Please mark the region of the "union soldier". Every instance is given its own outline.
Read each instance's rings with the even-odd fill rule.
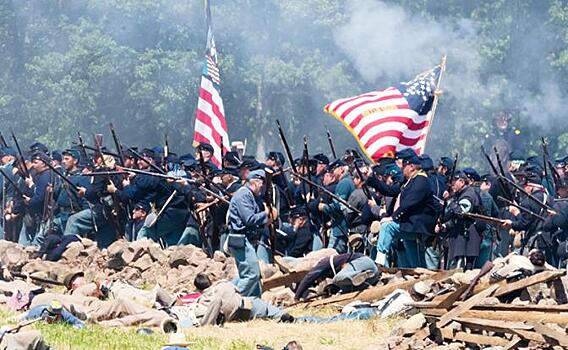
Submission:
[[[464,171],[457,171],[452,182],[452,189],[453,197],[442,216],[442,225],[436,230],[448,232],[449,242],[448,264],[449,268],[456,268],[473,269],[478,256],[481,243],[481,235],[485,230],[486,223],[476,223],[476,221],[463,216],[465,214],[477,214],[481,213],[481,199],[477,191],[469,185],[468,177]]]
[[[249,173],[246,184],[237,191],[232,198],[229,205],[228,218],[229,235],[226,243],[230,253],[235,258],[238,271],[238,278],[236,284],[240,292],[244,296],[260,296],[261,292],[260,277],[260,270],[257,253],[258,250],[267,250],[261,240],[264,233],[264,226],[268,224],[270,218],[276,218],[277,213],[274,207],[274,213],[269,213],[268,207],[263,208],[259,203],[259,198],[262,192],[264,185],[265,174],[264,170],[256,170]]]
[[[345,216],[350,210],[338,201],[334,199],[328,204],[321,202],[318,205],[318,210],[324,213],[330,217],[332,221],[331,230],[331,235],[328,246],[330,248],[334,248],[337,252],[342,253],[347,252],[348,244],[348,224]],[[346,201],[355,189],[355,185],[349,172],[349,167],[345,161],[341,160],[337,160],[329,165],[328,171],[333,175],[333,182],[336,183],[335,191],[335,195]]]
[[[417,240],[424,242],[428,236],[433,233],[438,211],[440,206],[433,196],[432,187],[426,173],[420,169],[420,160],[416,154],[410,154],[402,160],[402,170],[406,181],[400,188],[400,193],[397,197],[391,217],[383,218],[377,246],[377,253],[376,262],[384,267],[389,265],[387,258],[396,241],[402,238],[405,250],[408,265],[400,267],[417,267],[425,264],[418,248]]]

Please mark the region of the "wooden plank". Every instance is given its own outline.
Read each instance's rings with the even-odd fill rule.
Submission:
[[[518,322],[534,322],[555,323],[563,325],[568,324],[568,313],[563,312],[559,313],[541,312],[535,311],[531,312],[509,311],[499,311],[477,310],[468,310],[459,317],[474,318],[480,318],[492,320],[498,320]],[[432,316],[441,317],[447,313],[447,310],[443,309],[424,309],[420,311],[427,316]]]
[[[445,314],[441,317],[437,324],[438,327],[443,327],[449,323],[455,318],[458,317],[465,312],[469,310],[485,298],[491,295],[498,287],[497,285],[493,285],[487,289],[471,297],[461,304]]]
[[[457,341],[462,341],[467,343],[487,345],[496,346],[506,346],[510,343],[508,340],[498,337],[487,336],[474,334],[470,334],[465,332],[455,332],[449,328],[441,328],[440,330],[442,335],[445,339]]]
[[[516,329],[515,331],[514,329],[514,333],[527,340],[546,344],[547,340],[540,334],[535,332],[526,330]]]
[[[516,349],[518,344],[520,343],[522,339],[520,337],[516,336],[514,336],[509,343],[505,346],[504,346],[503,350]]]
[[[536,284],[550,281],[556,279],[565,275],[566,271],[562,270],[555,270],[551,271],[543,271],[523,279],[516,281],[510,283],[505,280],[499,282],[494,284],[490,284],[488,280],[486,280],[478,285],[474,289],[474,293],[476,294],[492,285],[498,285],[499,289],[495,292],[494,296],[501,296],[527,287]]]
[[[497,310],[510,311],[514,311],[531,312],[535,311],[544,312],[550,312],[554,313],[563,312],[568,312],[568,305],[535,305],[531,304],[527,305],[519,305],[499,303],[500,304],[489,305],[491,304],[483,305],[485,304],[477,305],[472,309],[499,311]]]
[[[568,312],[568,304],[562,305],[535,305],[531,304],[527,305],[519,305],[511,304],[500,303],[496,304],[480,304],[473,307],[472,309],[479,310],[490,310],[495,311],[499,310],[512,311],[517,311],[530,312],[535,311],[548,312],[552,312],[556,313],[561,312]],[[420,309],[431,309],[440,308],[439,303],[433,302],[414,302],[407,305]],[[459,305],[463,302],[456,302],[455,305]]]
[[[298,283],[306,276],[309,271],[293,271],[289,273],[284,275],[283,275],[267,279],[262,282],[262,287],[263,291],[270,290],[278,287],[291,285],[293,283]]]
[[[451,308],[454,304],[468,288],[468,285],[461,285],[454,291],[450,293],[446,296],[446,298],[440,300],[438,307],[441,308],[447,309]]]
[[[568,335],[557,330],[553,328],[547,326],[539,322],[531,322],[530,324],[534,327],[535,331],[541,334],[546,338],[551,338],[558,342],[558,344],[564,347],[568,347]],[[555,345],[557,344],[552,344]]]
[[[557,303],[561,305],[566,304],[568,303],[568,297],[566,293],[566,290],[564,282],[565,282],[565,277],[562,277],[562,278],[552,281],[551,291],[554,299]]]
[[[371,287],[362,291],[349,293],[344,294],[312,302],[307,307],[313,307],[332,304],[344,305],[354,300],[357,300],[367,302],[371,302],[379,300],[397,289],[409,289],[416,283],[420,281],[429,280],[436,282],[443,280],[449,277],[459,270],[453,270],[451,271],[442,271],[432,275],[424,275],[415,280],[403,281],[379,286]]]
[[[400,272],[404,275],[421,275],[425,274],[429,275],[433,275],[442,270],[431,270],[424,268],[420,268],[420,267],[412,269],[410,268],[393,268],[379,267],[379,271],[382,273],[392,274],[392,275],[396,274]]]
[[[460,317],[453,320],[473,329],[485,330],[497,332],[510,333],[517,329],[526,330],[532,330],[534,326],[526,324],[523,322],[516,322],[506,321],[492,320],[473,318]]]
[[[563,270],[564,271],[544,271],[523,279],[502,286],[495,292],[494,296],[498,297],[499,296],[505,295],[510,293],[533,285],[550,281],[562,277],[567,272]]]

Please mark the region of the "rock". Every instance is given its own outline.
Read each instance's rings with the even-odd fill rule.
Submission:
[[[426,323],[426,319],[424,315],[420,313],[412,316],[406,320],[401,323],[395,330],[393,335],[398,336],[405,336],[413,334],[420,330]]]
[[[127,249],[129,242],[124,239],[121,239],[114,242],[107,248],[106,247],[109,257],[111,257],[121,255],[123,251]]]
[[[84,246],[79,242],[72,242],[72,243],[68,245],[66,249],[63,253],[62,255],[62,259],[68,262],[76,262],[81,254],[81,252],[84,248]]]
[[[261,274],[261,278],[264,280],[269,278],[276,274],[279,270],[279,269],[276,265],[268,264],[260,260],[259,259],[259,263]]]
[[[219,251],[215,251],[213,256],[213,260],[218,262],[225,263],[225,262],[227,259],[227,257],[223,252]]]
[[[142,272],[146,271],[147,270],[152,266],[153,262],[152,257],[148,254],[144,254],[133,263],[132,263],[128,265],[136,268]]]
[[[122,257],[126,264],[130,264],[138,259],[145,253],[149,251],[149,247],[154,244],[151,240],[147,239],[142,239],[144,240],[135,241],[129,244],[127,248],[122,252]]]
[[[187,256],[184,251],[180,250],[175,250],[171,252],[170,253],[168,259],[168,265],[172,268],[176,268],[180,266],[185,266],[189,265],[189,260],[188,262]]]
[[[1,261],[3,266],[5,266],[11,269],[15,268],[19,268],[27,262],[28,258],[28,254],[20,246],[13,244],[15,245],[9,245],[5,247],[4,251],[1,256],[2,256]]]
[[[70,267],[61,262],[54,262],[38,260],[33,261],[28,263],[21,269],[24,274],[28,273],[35,276],[39,277],[46,278],[62,282],[66,275],[74,270]]]
[[[166,263],[168,257],[164,251],[159,247],[160,246],[156,244],[149,247],[149,253],[155,262],[156,261],[157,261],[161,263]]]
[[[97,245],[96,241],[91,240],[87,238],[82,238],[81,241],[82,245],[86,248],[95,247],[97,247]]]
[[[109,268],[118,271],[122,270],[126,265],[124,261],[120,255],[116,255],[118,256],[114,256],[108,260],[107,261],[105,266]]]

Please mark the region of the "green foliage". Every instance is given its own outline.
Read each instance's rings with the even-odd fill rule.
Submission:
[[[124,143],[151,145],[161,143],[167,133],[176,153],[190,150],[206,32],[202,0],[91,0],[27,1],[7,0],[0,3],[0,118],[0,130],[13,129],[26,143],[36,139],[56,148],[68,147],[79,129],[87,135],[103,132],[108,136],[108,123],[113,122]],[[231,139],[248,139],[249,153],[280,147],[275,131],[274,119],[280,119],[287,130],[293,151],[299,152],[303,135],[309,133],[311,152],[329,152],[323,126],[330,128],[338,148],[354,147],[353,139],[340,124],[322,111],[324,105],[334,99],[388,86],[396,81],[366,82],[334,41],[334,31],[348,20],[347,4],[341,0],[217,0],[213,7],[213,23],[219,51],[225,108]],[[568,83],[568,7],[565,1],[513,0],[482,1],[434,0],[385,0],[389,4],[400,6],[414,15],[454,25],[469,20],[478,32],[472,48],[478,48],[480,81],[469,87],[467,94],[479,96],[475,105],[447,95],[442,98],[427,150],[436,156],[455,151],[462,153],[464,161],[472,164],[479,161],[478,148],[489,130],[491,116],[505,106],[510,106],[518,126],[534,139],[546,132],[554,142],[562,128],[546,129],[544,125],[534,128],[532,112],[519,102],[538,93],[537,81],[544,77],[556,77],[559,91],[565,91]],[[448,75],[460,75],[462,67],[453,66],[449,57]],[[553,153],[566,147],[550,142]],[[534,50],[534,39],[540,42],[543,51]],[[381,23],[369,23],[371,31]]]

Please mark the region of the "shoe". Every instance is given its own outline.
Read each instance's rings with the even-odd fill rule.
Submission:
[[[280,318],[280,322],[285,323],[293,323],[295,319],[293,316],[287,313],[284,313]]]
[[[351,278],[352,285],[355,287],[359,287],[360,286],[364,283],[370,278],[374,276],[375,273],[371,271],[364,271],[357,274]]]
[[[79,312],[81,311],[76,310],[73,304],[71,304],[70,309],[71,314],[72,314],[78,318],[78,319],[82,321],[86,321],[88,317],[87,316],[84,312]]]

